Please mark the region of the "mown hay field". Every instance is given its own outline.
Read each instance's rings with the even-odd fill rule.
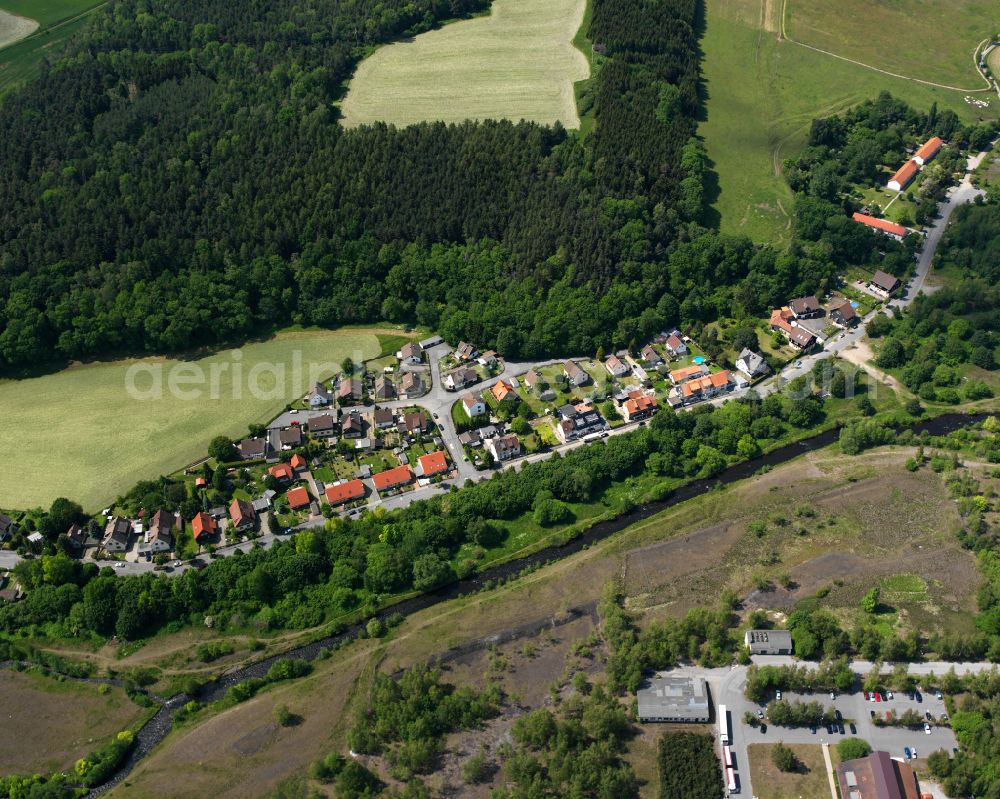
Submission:
[[[19,16],[0,10],[0,49],[33,33],[38,27],[38,23],[34,20]]]
[[[548,124],[558,121],[568,128],[580,127],[572,84],[589,76],[588,61],[571,43],[583,20],[587,0],[494,0],[491,15],[453,23],[410,39],[381,48],[359,65],[342,105],[344,124],[349,127],[383,121],[401,126],[427,121],[459,122],[468,119],[521,119]]]
[[[171,472],[204,455],[213,436],[245,434],[248,424],[266,422],[291,400],[307,392],[310,363],[330,377],[348,355],[357,362],[380,354],[378,335],[363,330],[286,332],[271,339],[184,363],[168,359],[104,362],[77,366],[37,378],[0,381],[0,402],[4,423],[0,427],[0,450],[8,454],[0,474],[0,508],[23,508],[46,505],[59,495],[81,502],[88,511],[95,511],[140,480]],[[301,379],[296,382],[293,370],[297,358],[302,365]],[[156,373],[160,374],[161,397],[157,399],[154,382]],[[202,375],[204,383],[185,382]],[[173,373],[176,391],[171,389],[170,377]],[[136,391],[129,391],[129,378]],[[213,369],[217,374],[213,388]]]

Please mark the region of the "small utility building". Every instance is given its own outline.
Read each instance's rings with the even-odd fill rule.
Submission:
[[[705,680],[701,678],[676,676],[654,678],[637,691],[638,709],[638,717],[641,722],[672,722],[707,723],[710,718],[710,706]]]
[[[748,630],[745,634],[745,643],[751,654],[772,655],[790,655],[792,651],[792,644],[791,633],[786,630]]]

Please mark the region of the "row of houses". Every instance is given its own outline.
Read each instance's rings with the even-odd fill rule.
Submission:
[[[887,184],[887,188],[893,191],[902,192],[917,175],[921,166],[930,162],[940,150],[944,143],[939,137],[934,136],[924,143],[916,152],[913,157],[904,164],[890,179]]]

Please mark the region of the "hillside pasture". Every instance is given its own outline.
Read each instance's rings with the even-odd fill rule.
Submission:
[[[237,436],[246,432],[247,424],[265,422],[308,389],[310,364],[325,365],[320,371],[328,378],[346,356],[357,362],[379,355],[381,343],[375,333],[364,330],[285,332],[272,339],[190,361],[150,359],[76,365],[56,373],[34,378],[0,381],[0,406],[4,411],[4,423],[0,429],[0,450],[14,455],[0,474],[0,507],[23,508],[49,504],[57,496],[71,497],[93,512],[138,481],[171,472],[204,455],[211,439],[217,435]],[[204,375],[210,381],[215,369],[217,384],[184,384],[185,374]],[[159,372],[163,397],[155,398],[154,379]],[[294,380],[296,360],[302,365],[299,381]],[[200,396],[184,399],[189,390],[201,392]],[[170,390],[171,373],[180,391]],[[129,392],[126,382],[130,377],[136,391]]]
[[[93,11],[106,4],[106,0],[2,0],[2,10],[0,14],[0,96],[18,84],[34,76],[45,58],[54,53],[72,35],[84,25]],[[6,17],[19,17],[33,24],[30,29],[21,31],[19,35],[10,35],[13,24]]]
[[[699,128],[719,178],[719,193],[713,202],[725,233],[749,235],[757,240],[785,244],[791,236],[792,194],[782,175],[782,161],[797,156],[805,148],[812,119],[838,113],[885,90],[923,111],[936,101],[939,109],[953,109],[963,121],[974,121],[983,116],[995,119],[1000,103],[994,96],[988,109],[978,110],[965,101],[965,94],[886,75],[779,39],[780,4],[766,0],[707,0],[706,32],[702,41],[707,94],[706,119]],[[883,46],[896,36],[897,29],[870,28],[872,47]],[[963,55],[972,70],[972,43]],[[951,34],[943,34],[942,47],[951,42]],[[964,83],[975,86],[974,72]],[[839,13],[839,5],[828,13]],[[989,100],[987,94],[974,96]]]
[[[511,119],[550,124],[558,121],[568,128],[580,128],[573,83],[590,75],[586,56],[572,44],[583,21],[586,0],[494,0],[491,15],[458,22],[379,49],[359,65],[340,110],[347,128],[381,121],[401,126],[427,121],[460,122],[467,119]]]

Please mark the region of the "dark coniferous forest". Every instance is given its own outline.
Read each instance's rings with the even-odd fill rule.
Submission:
[[[833,273],[829,256],[781,254],[701,227],[708,159],[695,135],[699,98],[698,0],[595,0],[589,35],[600,64],[588,93],[596,125],[587,138],[560,128],[505,122],[342,129],[335,104],[358,61],[375,45],[487,7],[485,0],[115,0],[33,81],[0,103],[0,368],[125,352],[167,352],[234,340],[291,323],[329,326],[385,319],[433,326],[450,339],[467,338],[516,358],[595,350],[598,345],[629,346],[667,325],[684,323],[693,329],[722,312],[756,313],[796,291],[815,290]]]

